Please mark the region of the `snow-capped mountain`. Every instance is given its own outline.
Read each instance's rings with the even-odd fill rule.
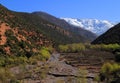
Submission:
[[[63,19],[70,24],[76,26],[83,28],[92,32],[98,35],[98,36],[102,34],[115,25],[115,24],[106,20],[102,20],[92,19],[81,19],[67,18],[60,18]]]

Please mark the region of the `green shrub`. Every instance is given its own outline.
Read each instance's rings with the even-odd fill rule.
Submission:
[[[48,46],[47,49],[50,53],[53,53],[54,49],[52,46]]]
[[[45,60],[49,59],[51,54],[50,53],[48,50],[48,48],[44,47],[42,47],[40,51],[41,58],[45,59]]]
[[[78,76],[80,77],[77,77],[77,83],[87,83],[87,79],[86,76],[88,73],[89,72],[85,69],[79,69]]]
[[[28,61],[27,57],[22,56],[18,58],[20,63],[27,63]]]
[[[5,59],[2,57],[0,57],[0,66],[5,66]]]
[[[120,65],[119,65],[116,63],[108,63],[108,62],[104,64],[101,69],[100,74],[100,79],[103,81],[105,81],[105,83],[110,83],[115,80],[119,78],[120,78]]]
[[[14,59],[11,57],[7,57],[5,61],[6,63],[4,64],[9,65],[10,65],[15,63]]]
[[[22,56],[18,57],[13,56],[11,57],[6,57],[5,60],[5,66],[14,66],[22,64],[24,64],[28,63],[28,61],[27,57]]]
[[[37,60],[41,60],[39,56],[33,56],[29,58],[29,64],[34,64],[32,65],[37,64]]]
[[[14,79],[14,75],[11,73],[10,72],[7,68],[4,68],[0,67],[0,81],[3,83],[9,83],[10,80]]]
[[[68,48],[69,49],[67,45],[59,45],[58,49],[59,49],[60,52],[68,52]]]

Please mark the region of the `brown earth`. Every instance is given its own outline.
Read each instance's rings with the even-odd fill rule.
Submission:
[[[0,45],[4,45],[6,42],[7,38],[5,34],[6,31],[10,29],[11,28],[4,23],[3,22],[0,26]]]

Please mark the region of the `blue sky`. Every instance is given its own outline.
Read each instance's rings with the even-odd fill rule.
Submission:
[[[81,18],[93,18],[103,20],[109,20],[115,22],[119,22],[120,20],[120,0],[0,0],[0,3],[6,7],[11,10],[23,12],[28,12],[39,11],[43,11],[53,15],[57,17],[66,17],[79,18],[83,19]]]

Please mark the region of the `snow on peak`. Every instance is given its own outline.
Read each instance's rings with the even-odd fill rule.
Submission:
[[[60,18],[62,19],[69,23],[69,24],[79,27],[83,28],[92,32],[98,35],[101,35],[102,34],[115,25],[115,24],[106,20],[102,20],[92,19],[81,19],[67,18]]]

